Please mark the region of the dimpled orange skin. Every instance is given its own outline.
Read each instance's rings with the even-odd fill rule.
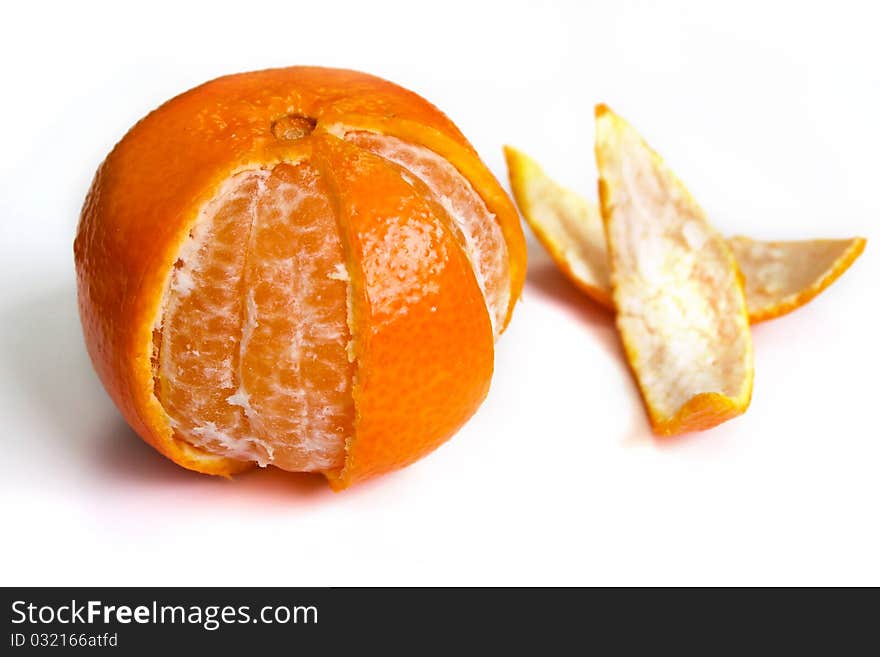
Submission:
[[[370,157],[353,155],[351,147],[332,136],[335,125],[371,130],[404,139],[439,153],[465,176],[499,222],[510,254],[511,299],[507,321],[525,282],[526,250],[518,216],[509,198],[454,124],[435,107],[412,92],[378,78],[354,71],[309,67],[293,67],[226,76],[204,84],[170,100],[136,124],[101,164],[86,198],[74,246],[80,313],[87,348],[101,381],[129,424],[143,439],[179,465],[202,473],[228,476],[251,467],[252,463],[212,455],[175,437],[154,391],[152,356],[153,324],[159,313],[167,278],[201,206],[214,196],[222,182],[238,171],[308,158],[325,170],[339,208],[357,209],[357,221],[341,222],[343,239],[352,271],[352,331],[358,367],[354,390],[356,406],[355,433],[342,471],[325,473],[333,488],[344,488],[354,482],[410,463],[445,441],[476,410],[488,390],[493,360],[492,332],[485,306],[471,269],[449,226],[437,228],[439,245],[451,254],[439,282],[444,300],[433,309],[415,304],[401,321],[384,321],[370,306],[370,286],[382,288],[383,254],[371,246],[370,232],[381,231],[374,212],[394,190],[392,179],[346,186],[347,168],[359,166]],[[312,133],[298,140],[279,139],[273,132],[273,122],[290,115],[308,116],[317,122]]]

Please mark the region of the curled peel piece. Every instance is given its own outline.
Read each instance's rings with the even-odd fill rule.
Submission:
[[[746,296],[748,301],[750,320],[754,323],[781,316],[809,302],[842,275],[864,250],[866,242],[865,238],[764,242],[738,236],[727,240],[746,278]]]
[[[732,251],[708,222],[703,211],[670,169],[627,122],[602,105],[596,107],[596,149],[602,217],[605,225],[617,325],[630,364],[637,379],[654,431],[663,436],[712,427],[744,412],[750,401],[753,377],[753,352],[746,305],[740,274]]]
[[[604,231],[601,215],[597,204],[558,184],[546,175],[538,163],[524,153],[510,146],[505,146],[504,151],[507,163],[511,187],[516,202],[522,214],[540,242],[549,253],[556,264],[577,287],[604,306],[613,308]]]
[[[551,179],[533,158],[507,145],[505,152],[513,195],[524,218],[556,264],[575,285],[603,306],[613,309],[605,239],[601,213],[597,204],[563,187]],[[784,315],[809,302],[842,275],[863,251],[866,243],[864,238],[806,240],[766,242],[738,236],[727,239],[746,282],[745,289],[750,322],[755,323]]]

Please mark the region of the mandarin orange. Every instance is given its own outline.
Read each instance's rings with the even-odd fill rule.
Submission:
[[[515,208],[466,139],[444,114],[416,94],[373,76],[347,70],[295,67],[232,75],[214,80],[172,99],[135,125],[101,164],[85,202],[74,247],[81,317],[88,351],[106,389],[132,428],[159,451],[185,468],[226,477],[257,463],[294,471],[322,472],[336,489],[413,462],[445,441],[472,415],[486,395],[493,370],[494,342],[508,324],[525,277],[525,244]]]

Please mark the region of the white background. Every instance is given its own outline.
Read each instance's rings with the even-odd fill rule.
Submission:
[[[284,584],[880,584],[880,439],[877,221],[880,216],[880,42],[872,3],[449,2],[216,2],[12,3],[4,8],[0,56],[0,189],[0,436],[2,440],[0,584]],[[842,279],[805,309],[754,329],[757,369],[753,404],[746,415],[708,432],[665,441],[653,439],[610,318],[567,285],[530,237],[530,274],[514,323],[499,344],[492,393],[477,415],[449,444],[405,470],[335,495],[318,477],[259,470],[230,482],[184,471],[143,445],[124,424],[93,373],[83,347],[75,301],[72,243],[81,202],[100,159],[137,119],[174,94],[224,73],[295,64],[351,67],[387,77],[424,95],[452,116],[506,186],[501,144],[509,142],[529,152],[564,184],[593,195],[592,105],[604,100],[635,124],[686,182],[722,231],[764,238],[869,237],[867,252]]]

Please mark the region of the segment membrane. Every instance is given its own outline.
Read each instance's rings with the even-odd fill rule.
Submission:
[[[746,237],[734,237],[727,241],[733,251],[745,276],[747,298],[753,322],[783,314],[807,302],[836,280],[862,252],[866,241],[861,238],[764,242],[752,240]]]
[[[225,183],[215,198],[203,208],[189,238],[182,248],[172,273],[164,307],[158,365],[158,396],[178,436],[210,452],[244,460],[271,461],[272,447],[252,435],[241,407],[230,405],[226,399],[236,391],[242,318],[243,274],[249,234],[256,212],[256,200],[264,187],[267,174],[261,171],[240,173]]]
[[[346,305],[347,282],[338,275],[345,265],[335,217],[316,171],[308,165],[281,165],[277,166],[266,182],[266,190],[257,203],[257,215],[251,234],[245,271],[246,309],[242,335],[241,390],[232,402],[241,405],[251,422],[252,431],[261,439],[274,442],[274,464],[293,471],[320,470],[341,466],[353,415],[351,384],[354,369],[345,352],[348,336]]]
[[[204,207],[173,269],[158,330],[157,393],[178,436],[215,454],[298,471],[322,470],[342,466],[345,445],[352,432],[354,414],[351,387],[354,367],[345,353],[350,338],[347,323],[347,277],[338,229],[322,183],[312,166],[304,163],[236,174],[220,190],[215,198]]]

